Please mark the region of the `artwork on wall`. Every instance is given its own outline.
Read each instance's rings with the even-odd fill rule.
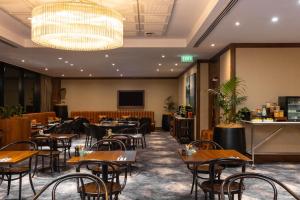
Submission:
[[[190,105],[191,106],[194,113],[195,113],[196,109],[196,74],[193,74],[191,75],[186,78],[186,105]]]

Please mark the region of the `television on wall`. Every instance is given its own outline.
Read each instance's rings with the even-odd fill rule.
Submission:
[[[144,90],[119,90],[118,93],[118,108],[122,108],[126,109],[127,108],[144,108]]]

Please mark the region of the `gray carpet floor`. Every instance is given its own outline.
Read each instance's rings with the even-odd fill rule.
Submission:
[[[192,180],[191,174],[184,163],[180,159],[176,150],[182,147],[166,132],[155,132],[147,137],[147,148],[143,149],[139,148],[135,168],[131,176],[129,176],[125,189],[119,197],[120,200],[186,200],[193,199],[194,195],[190,195],[190,191]],[[274,177],[283,182],[300,195],[300,164],[295,164],[280,163],[276,164],[270,164],[258,165],[256,170],[247,169],[246,171],[262,173]],[[248,200],[261,199],[271,199],[270,194],[271,188],[260,182],[246,181],[246,190],[242,198]],[[59,176],[65,174],[75,172],[74,167],[70,167],[61,173],[52,174],[43,172],[39,172],[33,180],[35,188],[38,191],[47,183]],[[60,195],[58,199],[79,199],[76,189],[76,184],[72,182],[68,182],[58,189]],[[7,183],[3,182],[0,187],[0,199],[18,199],[18,181],[13,181],[10,195],[6,196]],[[29,184],[28,177],[24,177],[23,184],[22,195],[23,199],[32,199],[33,195]],[[292,199],[283,191],[279,189],[279,200],[285,200]],[[237,169],[232,168],[225,171],[222,176],[227,176],[233,173],[238,172]],[[39,199],[51,199],[50,192],[48,191]],[[83,136],[82,139],[75,140],[73,145],[84,144]],[[204,199],[202,191],[199,190],[199,199]]]

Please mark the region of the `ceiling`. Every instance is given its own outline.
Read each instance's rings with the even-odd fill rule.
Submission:
[[[33,7],[44,2],[56,1],[58,0],[0,0],[0,38],[17,48],[12,47],[0,42],[0,60],[52,76],[79,77],[89,77],[90,73],[94,77],[120,77],[121,73],[125,77],[176,77],[190,65],[189,63],[180,63],[180,55],[191,54],[200,59],[207,59],[211,57],[227,45],[233,43],[300,43],[300,23],[298,19],[300,15],[300,4],[298,0],[285,1],[281,0],[239,0],[231,10],[197,48],[192,48],[197,40],[224,9],[231,0],[97,0],[92,0],[117,10],[124,16],[124,47],[108,51],[86,52],[74,52],[43,48],[37,46],[30,41],[30,14]],[[275,16],[279,18],[278,23],[272,23],[271,18]],[[238,21],[240,26],[234,25]],[[215,44],[214,48],[210,44]],[[104,56],[108,54],[108,59]],[[165,58],[160,57],[165,54]],[[61,56],[62,60],[58,60]]]
[[[115,0],[89,0],[107,7],[113,8],[117,10],[121,13],[124,18],[124,37],[134,37],[138,36],[151,35],[152,37],[161,36],[165,34],[167,29],[168,24],[172,13],[174,4],[174,0],[129,0],[125,1]],[[31,23],[30,19],[31,17],[31,12],[34,7],[44,3],[58,2],[63,0],[0,0],[1,8],[2,9],[29,27]]]

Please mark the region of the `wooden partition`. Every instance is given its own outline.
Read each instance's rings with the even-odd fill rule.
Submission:
[[[39,113],[33,113],[23,114],[23,117],[27,117],[30,121],[34,119],[38,122],[42,123],[43,124],[47,124],[48,122],[48,118],[51,117],[56,117],[56,116],[55,112],[41,112]]]
[[[154,122],[154,112],[152,111],[72,111],[71,113],[71,117],[83,117],[87,119],[91,122],[95,123],[99,121],[99,115],[105,116],[109,118],[122,118],[122,116],[127,116],[139,118],[143,118],[143,117],[152,119],[151,120],[153,124]]]
[[[1,142],[1,146],[17,141],[26,140],[28,140],[31,135],[31,124],[29,118],[25,117],[12,117],[8,119],[0,119],[0,128],[2,131],[3,136]]]

